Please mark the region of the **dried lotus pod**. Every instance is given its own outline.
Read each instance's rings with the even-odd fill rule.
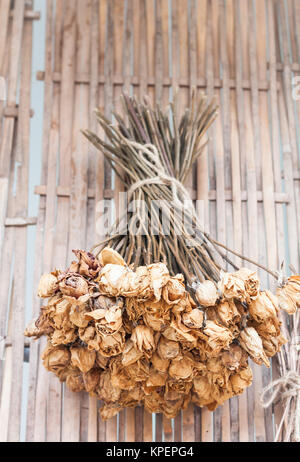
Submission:
[[[55,293],[58,289],[58,278],[52,273],[48,274],[43,274],[39,282],[38,289],[38,296],[41,298],[48,298],[54,295]]]
[[[81,297],[88,294],[88,288],[89,290],[88,282],[81,275],[73,273],[68,273],[61,276],[59,283],[59,288],[63,295],[68,296],[77,300]]]
[[[236,299],[242,301],[247,301],[247,294],[244,281],[237,276],[233,273],[223,273],[221,279],[218,283],[218,287],[223,296],[227,299]]]
[[[99,260],[102,266],[104,266],[108,264],[112,264],[117,265],[126,266],[126,264],[124,260],[118,252],[117,252],[113,249],[109,247],[105,247],[100,253],[99,256]]]
[[[58,346],[52,346],[49,342],[46,348],[43,352],[42,357],[43,363],[45,368],[50,371],[56,373],[61,370],[65,368],[69,365],[71,356],[68,348],[62,345]]]
[[[142,352],[147,356],[151,356],[155,348],[155,342],[152,329],[144,325],[138,325],[138,326],[134,328],[133,333],[132,331],[131,339],[137,349]]]
[[[262,341],[256,330],[252,327],[246,327],[243,331],[242,330],[238,339],[241,346],[244,349],[248,352],[253,361],[260,365],[263,363],[268,367],[270,367],[270,363],[264,351]]]
[[[196,290],[195,294],[198,301],[202,306],[206,307],[215,305],[216,302],[219,298],[219,294],[217,289],[215,283],[209,280],[206,280],[202,283],[200,283]]]
[[[84,373],[88,372],[89,370],[93,368],[95,363],[96,357],[96,353],[95,351],[91,351],[87,348],[74,346],[70,348],[71,356],[71,363],[74,367],[78,367],[79,370]]]

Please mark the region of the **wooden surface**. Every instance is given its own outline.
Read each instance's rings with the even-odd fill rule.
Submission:
[[[152,100],[166,106],[178,87],[181,112],[188,105],[192,86],[216,98],[219,104],[219,117],[208,133],[210,141],[187,183],[194,199],[203,200],[197,206],[204,228],[219,240],[276,270],[284,259],[299,271],[300,217],[299,121],[300,117],[300,0],[47,0],[47,19],[45,41],[45,68],[31,77],[33,20],[39,20],[39,13],[32,11],[32,1],[15,0],[13,8],[8,0],[0,0],[0,278],[0,441],[17,441],[25,424],[26,441],[153,441],[254,441],[272,441],[282,411],[279,405],[264,411],[259,403],[260,389],[278,374],[274,359],[271,370],[253,365],[254,382],[244,395],[229,401],[213,413],[192,406],[170,421],[159,415],[153,416],[141,409],[127,409],[106,423],[101,421],[98,413],[99,403],[86,395],[71,393],[41,366],[40,356],[44,341],[29,343],[29,360],[24,340],[27,240],[28,225],[36,228],[35,251],[31,258],[34,263],[34,285],[26,289],[35,294],[40,275],[54,267],[65,268],[71,257],[72,248],[89,248],[102,237],[96,225],[103,206],[102,200],[119,202],[120,184],[101,155],[84,140],[79,128],[98,129],[92,110],[98,106],[112,119],[112,108],[121,109],[119,98],[122,90],[141,97],[147,92]],[[34,190],[40,197],[37,217],[28,217],[29,154],[31,105],[31,79],[44,80],[44,108],[41,181]],[[33,295],[32,315],[39,313],[40,301]],[[265,275],[260,274],[265,287],[272,284]],[[26,365],[27,380],[22,379]]]

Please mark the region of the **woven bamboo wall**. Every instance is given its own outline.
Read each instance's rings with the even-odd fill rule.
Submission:
[[[5,77],[7,85],[7,102],[0,101],[1,130],[0,141],[0,240],[2,245],[0,276],[0,385],[1,389],[0,440],[20,440],[22,402],[26,409],[26,441],[153,441],[215,441],[273,441],[274,428],[281,414],[281,408],[263,410],[259,403],[260,389],[276,375],[276,361],[271,370],[253,365],[254,383],[247,393],[226,403],[214,413],[191,406],[171,422],[158,415],[154,418],[142,409],[128,409],[106,423],[100,421],[97,412],[99,403],[85,394],[72,394],[43,368],[39,358],[44,341],[25,343],[23,339],[27,232],[29,225],[36,227],[34,285],[28,289],[35,294],[40,274],[54,267],[65,268],[70,259],[72,248],[89,248],[101,237],[96,235],[97,204],[100,199],[118,200],[119,184],[102,158],[84,139],[79,130],[86,127],[96,130],[92,109],[98,105],[110,118],[112,106],[119,108],[122,89],[141,96],[146,93],[165,106],[172,97],[173,89],[178,87],[182,111],[188,103],[191,87],[195,86],[216,97],[220,105],[219,117],[211,130],[208,148],[195,167],[189,186],[194,198],[205,201],[199,211],[207,230],[220,241],[276,269],[284,258],[299,271],[300,200],[299,142],[300,92],[295,79],[300,73],[300,1],[293,0],[47,0],[47,15],[45,68],[36,76],[45,83],[41,182],[34,191],[40,196],[38,217],[28,217],[28,175],[30,136],[30,98],[33,19],[39,19],[30,0],[0,0],[0,76]],[[24,357],[29,363],[29,384],[23,384]],[[41,303],[33,294],[32,315],[37,314]],[[0,79],[0,100],[4,89],[3,79]],[[261,275],[265,286],[271,282]]]

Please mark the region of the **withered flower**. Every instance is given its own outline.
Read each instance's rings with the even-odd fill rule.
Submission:
[[[95,391],[98,386],[100,380],[101,370],[98,368],[95,368],[91,369],[87,372],[82,374],[83,381],[85,390],[90,393]]]
[[[85,313],[85,317],[88,321],[92,320],[95,322],[95,326],[98,333],[103,336],[112,335],[119,331],[122,326],[122,311],[118,304],[107,309],[99,309],[89,312]]]
[[[155,347],[155,343],[153,334],[153,330],[146,326],[142,325],[138,325],[133,331],[131,337],[131,339],[137,349],[142,352],[147,356],[151,356],[153,352]]]
[[[53,346],[64,345],[66,345],[73,342],[77,339],[77,334],[74,328],[66,331],[63,329],[55,329],[50,335],[51,342]]]
[[[66,384],[69,389],[74,392],[79,392],[85,389],[85,387],[83,377],[80,371],[76,373],[74,373],[74,372],[66,376]]]
[[[103,356],[110,357],[116,356],[121,353],[124,349],[125,345],[125,332],[123,328],[122,327],[119,331],[112,335],[106,336],[101,336],[101,338],[99,338],[100,344],[99,343],[100,348],[100,352]]]
[[[122,408],[119,404],[115,403],[111,403],[109,404],[104,404],[102,408],[101,406],[99,413],[100,412],[101,418],[104,422],[105,421],[113,417],[119,413],[122,409]]]
[[[95,363],[96,357],[96,352],[83,347],[76,347],[75,346],[70,348],[71,356],[71,363],[74,367],[78,367],[79,370],[84,373],[88,372],[89,370],[93,368]]]
[[[223,273],[222,277],[218,284],[218,287],[224,297],[228,299],[237,299],[241,301],[246,301],[247,297],[247,294],[244,281],[240,278],[234,273]]]
[[[184,356],[181,358],[176,358],[171,361],[169,368],[168,373],[170,377],[177,380],[177,381],[184,380],[191,380],[193,375],[194,370],[193,367],[193,363],[189,357],[188,356]]]
[[[253,377],[251,368],[248,366],[242,368],[230,377],[230,381],[235,395],[240,395],[238,394],[244,393],[243,392],[245,388],[250,386],[252,382]]]
[[[89,290],[88,282],[80,274],[72,273],[68,273],[59,277],[59,288],[63,295],[71,297],[78,300],[79,298],[84,296],[88,294],[88,288]]]
[[[191,311],[187,313],[183,313],[182,318],[182,320],[185,325],[186,326],[191,329],[199,329],[202,327],[203,323],[204,315],[203,317],[203,312],[196,308],[191,310]]]
[[[264,322],[268,319],[272,318],[277,321],[279,325],[278,314],[278,309],[277,300],[270,291],[266,290],[259,293],[258,297],[249,304],[249,312],[253,319],[258,322]]]
[[[298,307],[300,308],[300,275],[291,275],[287,280],[283,287],[279,287],[276,292],[278,298],[279,308],[285,311],[291,315],[295,313]]]
[[[241,366],[245,366],[247,363],[248,356],[247,352],[238,345],[236,344],[231,344],[229,349],[228,351],[224,351],[221,355],[221,362],[223,366],[231,371],[235,371],[241,367]]]
[[[56,275],[52,273],[48,274],[43,274],[39,282],[38,291],[38,296],[41,298],[48,298],[52,296],[57,292],[58,288],[58,280]]]
[[[207,337],[207,344],[210,349],[212,355],[217,356],[222,349],[228,349],[230,344],[233,340],[233,336],[230,330],[224,327],[218,325],[214,322],[209,320],[206,322],[206,326],[203,330],[203,332]]]
[[[166,372],[168,369],[170,362],[170,360],[168,359],[163,359],[159,356],[157,352],[156,352],[152,355],[151,360],[151,361],[156,370],[160,372]]]
[[[69,349],[66,347],[61,345],[57,346],[52,346],[49,342],[46,348],[43,352],[42,357],[43,363],[45,368],[52,372],[56,373],[65,368],[69,365],[70,361],[70,357],[71,357]]]
[[[244,282],[245,288],[246,291],[249,299],[255,299],[259,293],[260,283],[259,279],[256,272],[244,267],[234,273],[235,276],[239,278]]]
[[[198,301],[202,306],[206,307],[215,305],[215,304],[219,297],[218,291],[215,284],[210,280],[206,280],[202,283],[200,283],[196,291],[196,297]]]
[[[262,340],[255,329],[252,327],[248,327],[241,331],[240,335],[238,339],[241,346],[244,349],[248,352],[253,361],[260,365],[263,363],[268,367],[270,367],[270,363],[267,357],[263,348]]]
[[[157,348],[157,352],[161,359],[168,360],[168,359],[172,359],[178,356],[180,352],[180,347],[178,342],[172,341],[162,336],[161,336],[158,343]]]
[[[95,256],[92,253],[81,250],[73,250],[73,252],[78,259],[78,263],[74,261],[69,270],[69,272],[74,272],[87,277],[92,278],[96,277],[101,267],[99,262]]]
[[[122,363],[125,367],[130,365],[134,363],[140,359],[143,356],[143,352],[139,350],[131,339],[127,339],[124,350],[122,356]]]

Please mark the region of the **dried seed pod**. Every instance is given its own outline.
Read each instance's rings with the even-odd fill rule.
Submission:
[[[206,307],[215,305],[216,301],[218,300],[219,296],[216,286],[212,281],[207,280],[202,283],[200,283],[196,291],[196,297],[198,301],[202,306]]]

